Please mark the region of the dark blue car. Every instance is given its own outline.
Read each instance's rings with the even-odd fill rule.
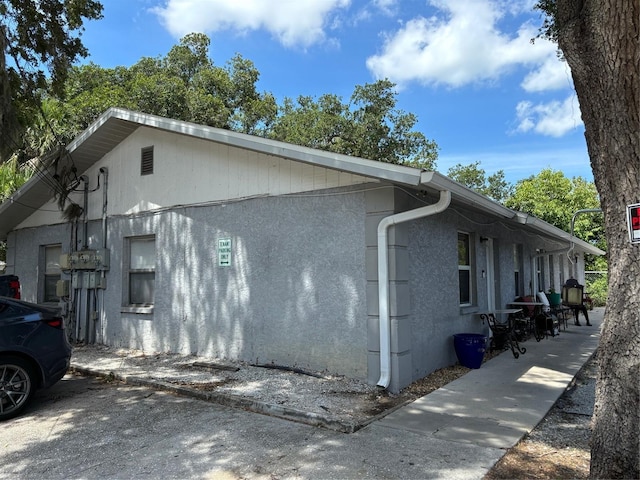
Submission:
[[[49,387],[61,379],[68,370],[71,356],[71,347],[65,334],[63,319],[58,310],[6,297],[0,297],[0,420],[4,420],[18,415],[28,403],[36,389]]]

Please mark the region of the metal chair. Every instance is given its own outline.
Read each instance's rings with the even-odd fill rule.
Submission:
[[[519,359],[519,355],[526,353],[526,348],[520,347],[515,329],[515,323],[514,319],[510,314],[507,318],[507,322],[505,323],[498,322],[494,313],[484,313],[480,315],[483,322],[486,320],[493,334],[491,342],[491,350],[497,350],[510,348],[514,357]]]
[[[518,297],[514,300],[517,302],[529,302],[533,304],[525,306],[524,307],[519,315],[519,320],[527,325],[526,332],[526,337],[533,333],[535,340],[539,342],[545,336],[544,331],[538,328],[538,323],[536,319],[540,313],[538,306],[534,305],[535,299],[530,296],[525,296],[523,297]]]

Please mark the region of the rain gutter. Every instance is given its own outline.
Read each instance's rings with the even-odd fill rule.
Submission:
[[[514,220],[519,224],[529,226],[536,230],[542,234],[569,242],[571,249],[576,245],[581,246],[579,247],[587,253],[597,255],[604,255],[606,252],[593,245],[578,238],[573,235],[573,232],[568,233],[563,230],[533,216],[523,212],[515,212]]]
[[[394,225],[429,216],[442,212],[449,206],[451,198],[451,192],[447,190],[440,190],[440,200],[435,204],[426,206],[413,210],[396,214],[383,218],[380,222],[377,229],[378,241],[378,281],[380,340],[380,377],[377,385],[386,388],[390,385],[391,378],[391,330],[389,310],[389,279],[388,256],[388,229]]]
[[[509,219],[514,217],[515,212],[445,176],[436,172],[421,172],[420,186],[439,191],[440,198],[437,203],[409,211],[391,215],[382,219],[379,224],[377,231],[378,271],[379,322],[380,354],[380,377],[377,385],[387,389],[391,383],[391,329],[389,299],[388,230],[391,226],[437,214],[448,209],[453,195],[462,204]]]

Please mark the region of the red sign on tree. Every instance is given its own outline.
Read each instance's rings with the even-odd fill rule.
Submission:
[[[640,243],[640,204],[627,205],[628,217],[628,224],[629,228],[630,240],[633,243]]]

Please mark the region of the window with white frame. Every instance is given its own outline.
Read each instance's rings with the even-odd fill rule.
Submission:
[[[459,283],[459,293],[460,305],[472,305],[472,261],[470,236],[468,233],[458,232],[458,261]]]
[[[44,246],[44,260],[43,297],[43,302],[58,302],[59,298],[57,295],[56,290],[57,283],[61,278],[60,257],[62,253],[61,245]]]
[[[144,236],[142,237],[130,237],[126,238],[125,245],[127,254],[126,275],[125,283],[126,287],[125,294],[125,305],[129,306],[148,307],[153,306],[154,302],[156,254],[155,249],[155,236]]]

